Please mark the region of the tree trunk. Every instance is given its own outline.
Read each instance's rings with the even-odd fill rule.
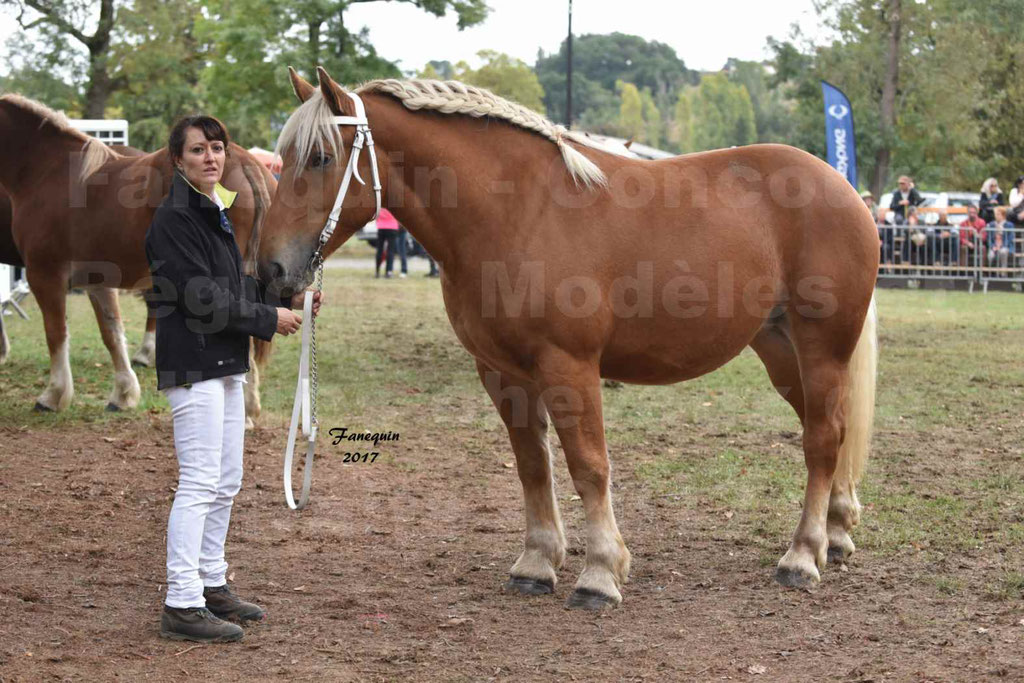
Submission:
[[[896,120],[896,97],[899,81],[899,68],[900,46],[902,27],[901,0],[888,0],[887,20],[889,25],[889,35],[886,76],[883,85],[880,107],[882,142],[876,153],[876,160],[872,185],[872,191],[876,197],[880,197],[884,191],[885,185],[888,179]]]
[[[83,118],[92,119],[105,119],[105,108],[112,91],[112,83],[107,66],[107,44],[100,46],[90,46],[89,67],[89,81],[85,96]]]
[[[320,43],[321,21],[318,19],[309,20],[308,27],[308,38],[310,54],[310,62],[311,66],[310,73],[316,75],[316,69],[320,64],[319,56],[320,50]]]

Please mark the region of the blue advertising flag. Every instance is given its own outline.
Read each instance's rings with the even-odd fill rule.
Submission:
[[[842,173],[855,188],[857,187],[857,171],[854,127],[851,103],[843,92],[825,80],[821,81],[824,99],[827,152],[828,163]]]

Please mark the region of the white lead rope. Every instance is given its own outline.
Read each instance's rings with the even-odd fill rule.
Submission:
[[[307,505],[310,493],[315,448],[318,426],[316,406],[317,385],[315,323],[313,316],[313,291],[307,291],[304,298],[302,330],[302,342],[296,393],[284,460],[284,485],[287,504],[292,510],[299,510]],[[356,116],[335,116],[332,121],[337,125],[351,125],[356,127],[352,149],[339,190],[309,265],[316,272],[316,291],[322,290],[323,262],[323,248],[330,239],[340,218],[343,202],[352,178],[365,185],[357,167],[360,154],[365,145],[369,155],[376,203],[375,220],[381,209],[381,187],[373,139],[362,101],[355,93],[347,92],[354,105]],[[307,442],[302,486],[298,502],[294,498],[292,479],[294,451],[301,419],[302,433]]]
[[[290,509],[297,510],[304,508],[308,503],[311,485],[315,446],[318,425],[311,419],[313,396],[313,389],[310,378],[311,356],[311,343],[313,320],[313,291],[307,291],[304,298],[302,332],[302,341],[297,386],[284,461],[284,485],[286,500]],[[297,435],[300,423],[303,435],[307,441],[302,487],[298,502],[294,500],[292,481],[293,461]]]

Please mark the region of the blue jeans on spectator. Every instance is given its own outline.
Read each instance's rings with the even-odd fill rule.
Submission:
[[[398,231],[397,242],[397,251],[400,259],[401,269],[401,273],[407,274],[408,270],[407,265],[408,232],[404,227],[400,227]],[[391,269],[389,260],[389,273]]]

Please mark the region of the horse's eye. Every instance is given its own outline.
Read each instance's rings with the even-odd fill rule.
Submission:
[[[333,161],[332,156],[318,152],[314,152],[310,157],[310,161],[309,162],[310,168],[317,169],[322,169],[329,165]]]

